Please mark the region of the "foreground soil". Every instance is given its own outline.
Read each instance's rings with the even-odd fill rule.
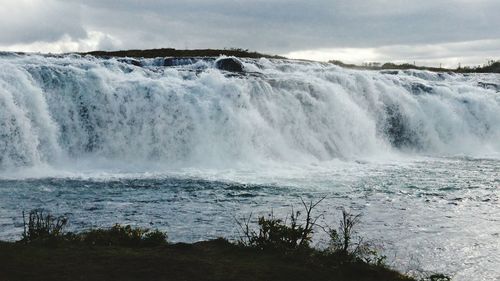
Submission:
[[[190,244],[181,243],[145,248],[133,248],[110,246],[92,246],[75,243],[65,243],[51,246],[43,245],[0,242],[0,281],[31,280],[121,280],[229,280],[358,280],[413,280],[389,269],[364,263],[331,262],[322,257],[313,257],[309,254],[285,254],[238,247],[221,239]]]

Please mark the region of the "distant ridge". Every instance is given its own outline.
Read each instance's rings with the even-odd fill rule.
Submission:
[[[142,50],[134,49],[130,50],[108,51],[97,51],[78,53],[82,55],[91,55],[99,57],[122,57],[145,58],[168,57],[216,57],[222,55],[244,58],[260,58],[289,59],[283,56],[263,54],[258,52],[251,52],[246,49],[235,48],[225,49],[204,49],[180,50],[173,48],[161,48],[159,49],[150,49]],[[386,63],[375,65],[363,65],[347,64],[337,60],[331,60],[327,62],[333,64],[346,68],[365,70],[405,70],[409,69],[424,70],[436,72],[471,73],[500,73],[500,61],[489,61],[487,65],[471,67],[467,66],[454,69],[450,68],[446,68],[423,66],[417,66],[413,64],[403,63],[405,64]],[[297,60],[300,61],[310,61],[308,60]]]
[[[95,56],[103,57],[107,56],[112,57],[137,57],[149,58],[162,57],[214,57],[222,55],[246,58],[265,58],[286,59],[285,57],[274,55],[269,55],[256,52],[252,52],[242,49],[203,49],[183,50],[179,50],[172,48],[162,48],[160,49],[134,50],[106,51],[94,51],[85,53],[81,53],[85,55],[87,54]]]
[[[372,65],[363,65],[347,64],[341,61],[337,60],[331,60],[327,62],[346,68],[362,70],[407,70],[411,69],[420,70],[425,70],[435,72],[442,72],[465,73],[500,73],[500,61],[489,61],[487,65],[473,67],[467,66],[463,67],[459,67],[455,69],[449,68],[434,67],[424,66],[417,66],[413,64],[404,63],[402,64],[388,63]]]

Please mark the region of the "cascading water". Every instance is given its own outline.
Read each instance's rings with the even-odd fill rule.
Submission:
[[[232,75],[214,68],[214,60],[180,60],[181,65],[165,67],[161,59],[134,61],[77,56],[73,55],[54,57],[31,55],[4,54],[0,59],[0,169],[56,163],[82,158],[90,158],[123,161],[159,162],[167,166],[220,165],[273,161],[278,162],[307,162],[375,156],[400,151],[435,155],[496,153],[500,152],[500,94],[497,89],[483,86],[500,84],[498,75],[464,75],[415,71],[353,71],[326,64],[263,59],[242,61],[248,74]]]
[[[277,216],[287,214],[291,206],[300,204],[299,197],[314,201],[326,197],[316,210],[323,215],[323,225],[337,225],[336,207],[345,207],[364,216],[360,232],[364,237],[386,242],[385,251],[392,265],[406,272],[415,261],[418,269],[450,273],[456,281],[499,279],[500,184],[500,76],[496,74],[455,74],[408,70],[374,71],[348,70],[329,64],[283,60],[245,59],[232,64],[233,72],[219,70],[222,58],[143,59],[119,58],[103,59],[73,55],[49,56],[0,53],[0,239],[17,240],[22,232],[22,211],[43,208],[69,217],[71,230],[109,226],[115,223],[131,224],[168,231],[170,241],[191,241],[219,237],[236,237],[234,217],[247,217],[251,213],[265,215],[271,208]]]

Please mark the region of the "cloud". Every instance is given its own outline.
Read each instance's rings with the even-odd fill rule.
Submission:
[[[80,50],[87,48],[156,48],[163,47],[186,48],[213,48],[238,47],[270,53],[315,52],[315,57],[329,48],[348,57],[383,58],[389,50],[397,53],[391,57],[425,57],[420,47],[432,46],[432,53],[438,53],[437,46],[462,42],[483,42],[500,39],[500,17],[496,16],[500,8],[500,0],[427,0],[411,1],[389,0],[310,0],[171,0],[167,1],[145,0],[88,0],[84,1],[70,0],[20,0],[16,1],[0,0],[9,3],[0,5],[0,24],[3,28],[0,38],[0,46],[11,49],[15,46],[40,46],[40,52],[48,44],[62,44],[61,49],[73,48]],[[102,34],[101,44],[89,44],[84,42],[91,39],[90,32]],[[495,50],[486,50],[475,44],[485,57],[494,54]],[[399,54],[406,49],[409,54]],[[450,55],[439,55],[440,59]],[[389,46],[399,46],[393,50]]]
[[[183,45],[185,40],[195,47],[211,46],[220,47],[225,44],[235,44],[243,47],[283,52],[301,49],[336,47],[372,47],[399,44],[441,43],[500,38],[500,18],[496,15],[500,7],[500,2],[492,0],[467,1],[463,0],[422,1],[376,0],[369,1],[361,0],[315,0],[311,1],[285,0],[250,1],[234,0],[208,0],[135,1],[131,0],[113,1],[87,0],[85,4],[90,21],[104,28],[118,32],[128,30],[128,34],[121,34],[125,37],[138,36],[146,30],[156,33],[159,38],[166,38],[172,45]]]
[[[321,61],[336,60],[340,60],[347,63],[379,62],[416,63],[420,65],[424,65],[450,67],[455,67],[460,63],[463,65],[473,65],[486,63],[490,59],[500,58],[500,39],[494,39],[492,40],[482,40],[448,43],[436,44],[396,45],[392,45],[370,48],[332,48],[309,50],[295,51],[283,54],[285,56],[298,59],[311,59]]]
[[[63,35],[63,37],[56,41],[52,42],[37,41],[35,42],[23,44],[17,44],[5,46],[0,45],[0,49],[7,51],[39,52],[48,53],[58,53],[79,52],[83,52],[93,50],[114,50],[123,48],[122,42],[111,36],[98,31],[89,31],[86,38],[75,39],[67,35]]]
[[[81,19],[77,4],[68,3],[52,0],[36,1],[38,0],[17,0],[13,1],[5,0],[0,0],[0,25],[3,29],[0,33],[0,44],[4,45],[9,44],[27,44],[35,42],[52,42],[57,41],[66,36],[76,39],[83,38],[87,36],[85,29],[81,26]]]

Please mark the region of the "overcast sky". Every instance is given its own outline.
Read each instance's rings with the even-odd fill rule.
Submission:
[[[0,51],[59,52],[171,47],[178,48],[241,48],[296,58],[323,60],[337,59],[353,63],[372,61],[416,62],[420,64],[455,66],[460,62],[464,64],[483,64],[489,59],[500,59],[500,0],[284,0],[85,0],[0,0]]]

